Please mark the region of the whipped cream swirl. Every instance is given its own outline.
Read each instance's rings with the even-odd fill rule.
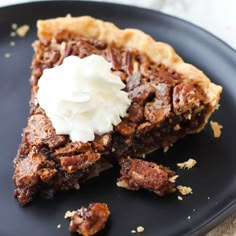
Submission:
[[[83,59],[75,56],[70,56],[64,59],[63,64],[50,69],[45,69],[38,83],[38,88],[37,98],[39,103],[51,121],[55,129],[57,134],[62,134],[69,135],[71,140],[85,142],[94,140],[95,134],[100,135],[109,132],[113,130],[113,125],[117,125],[121,122],[121,118],[126,116],[126,112],[131,103],[127,93],[121,90],[126,86],[119,77],[112,73],[111,68],[113,66],[102,57],[97,55],[91,55]]]

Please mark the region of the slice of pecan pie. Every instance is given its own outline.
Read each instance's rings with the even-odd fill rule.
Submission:
[[[121,157],[138,157],[160,148],[166,149],[179,139],[189,134],[201,131],[204,127],[213,111],[218,108],[218,104],[222,88],[214,84],[199,70],[193,66],[184,62],[175,52],[172,47],[164,43],[154,41],[150,36],[136,29],[129,29],[121,30],[111,23],[86,16],[82,17],[67,17],[38,21],[38,32],[39,40],[33,44],[35,53],[32,64],[32,74],[31,78],[32,94],[30,105],[30,115],[27,126],[24,130],[21,144],[14,162],[15,170],[13,179],[16,186],[15,195],[23,206],[36,195],[51,197],[57,191],[77,188],[90,177],[109,167],[109,163]],[[43,109],[39,105],[37,98],[38,82],[44,70],[60,65],[66,57],[72,55],[83,58],[93,54],[99,55],[112,64],[112,72],[119,76],[126,86],[124,90],[128,93],[131,102],[126,115],[118,125],[113,127],[113,131],[100,135],[96,135],[94,140],[86,143],[71,141],[68,135],[61,135],[57,134],[50,120]],[[163,193],[174,192],[167,180],[167,185],[161,185],[164,190],[152,186],[153,191],[157,190]],[[168,176],[170,171],[162,167],[159,169]],[[134,162],[138,165],[139,161]]]

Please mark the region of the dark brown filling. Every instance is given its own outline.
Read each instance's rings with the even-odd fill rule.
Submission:
[[[28,124],[24,131],[22,142],[15,160],[15,173],[13,178],[17,187],[15,194],[23,205],[27,203],[38,190],[50,197],[58,190],[69,190],[84,181],[90,176],[99,171],[100,166],[105,164],[107,159],[112,160],[122,157],[129,156],[133,157],[143,155],[161,147],[167,148],[180,138],[196,130],[204,121],[205,115],[209,108],[204,102],[205,97],[200,87],[191,81],[187,81],[179,74],[162,64],[156,65],[146,55],[135,50],[126,50],[100,41],[81,39],[66,41],[37,41],[34,46],[36,52],[33,60],[31,81],[32,87],[31,112]],[[62,63],[63,59],[71,54],[83,58],[92,54],[102,55],[107,61],[112,63],[114,73],[118,75],[126,85],[125,91],[127,91],[132,102],[129,108],[127,117],[123,118],[121,123],[114,128],[113,132],[99,136],[92,142],[84,143],[76,142],[72,143],[67,135],[57,135],[50,121],[39,106],[35,97],[38,88],[37,83],[44,69],[53,67]]]

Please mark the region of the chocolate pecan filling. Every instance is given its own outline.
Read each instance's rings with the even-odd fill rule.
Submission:
[[[195,131],[203,124],[210,105],[205,103],[205,95],[199,85],[185,79],[180,75],[163,64],[158,65],[150,60],[148,56],[136,50],[126,50],[113,45],[109,45],[102,41],[79,38],[66,41],[55,40],[49,41],[38,41],[34,44],[35,54],[32,65],[32,74],[31,81],[32,87],[31,110],[28,124],[23,133],[23,138],[15,162],[15,171],[13,179],[17,187],[15,193],[21,204],[26,204],[38,192],[48,197],[52,197],[57,190],[69,190],[77,187],[88,178],[108,167],[107,160],[115,160],[127,156],[136,157],[150,152],[159,148],[167,148],[180,138]],[[128,110],[127,116],[114,128],[113,132],[96,137],[93,142],[83,143],[70,141],[67,135],[57,135],[50,121],[39,106],[36,97],[38,81],[44,69],[53,67],[61,64],[64,58],[70,55],[75,55],[82,58],[92,54],[102,55],[107,61],[112,63],[114,73],[118,75],[126,85],[125,89],[128,93],[132,103]],[[170,188],[170,192],[174,190]]]

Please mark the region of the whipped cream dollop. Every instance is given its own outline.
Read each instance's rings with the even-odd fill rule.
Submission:
[[[113,125],[118,125],[121,121],[121,117],[126,117],[126,112],[131,102],[126,92],[121,90],[126,86],[119,77],[112,73],[111,68],[113,66],[102,57],[97,55],[91,55],[82,59],[75,56],[70,56],[64,59],[63,64],[50,69],[45,69],[38,83],[38,88],[37,98],[40,105],[44,110],[46,114],[51,121],[55,129],[57,134],[62,134],[69,135],[71,140],[85,142],[94,140],[95,134],[100,135],[109,132],[113,130]]]

